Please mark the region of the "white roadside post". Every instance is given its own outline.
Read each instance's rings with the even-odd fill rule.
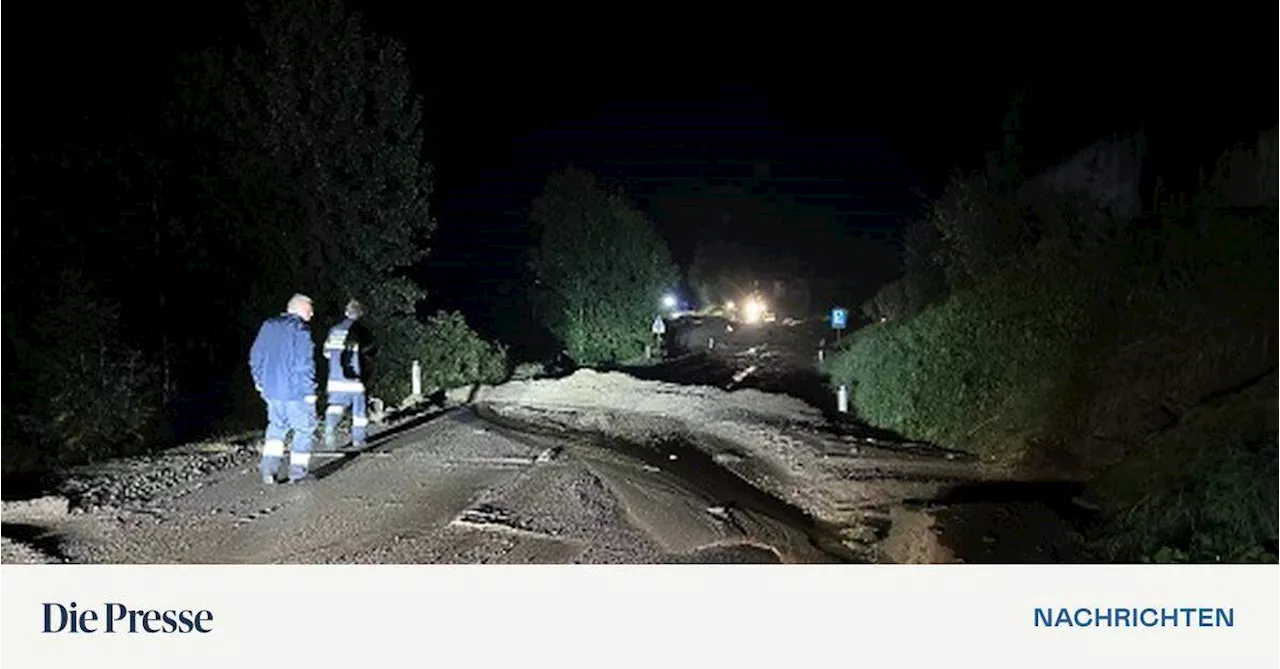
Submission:
[[[420,397],[422,392],[421,379],[421,367],[418,360],[414,360],[412,363],[411,373],[412,377],[412,394],[416,397]]]
[[[662,344],[666,329],[664,320],[660,314],[655,317],[650,329],[654,339],[654,344],[646,345],[645,354],[646,361],[651,359],[653,347],[656,343],[657,350],[662,352]]]
[[[848,394],[846,385],[841,385],[838,390],[837,397],[838,412],[843,413],[847,413],[848,409]]]

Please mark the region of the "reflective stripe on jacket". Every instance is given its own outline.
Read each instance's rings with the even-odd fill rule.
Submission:
[[[362,380],[362,367],[360,357],[360,342],[355,329],[355,319],[347,318],[330,329],[324,345],[324,351],[329,367],[327,392],[365,392]]]

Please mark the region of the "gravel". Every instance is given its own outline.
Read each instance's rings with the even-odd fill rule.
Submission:
[[[66,498],[71,514],[117,509],[139,510],[147,508],[161,497],[172,497],[199,488],[202,482],[213,473],[257,461],[259,451],[256,446],[229,444],[203,445],[204,452],[171,452],[159,455],[141,456],[116,461],[104,466],[84,469],[71,473],[59,487],[58,493]]]

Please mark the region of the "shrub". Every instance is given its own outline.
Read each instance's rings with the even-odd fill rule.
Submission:
[[[824,367],[835,383],[852,386],[852,402],[861,417],[876,425],[901,432],[907,436],[982,450],[982,435],[998,428],[1004,432],[1025,432],[1054,400],[1049,390],[1064,383],[1092,326],[1087,304],[1091,283],[1087,273],[1070,268],[1070,249],[1047,243],[1038,253],[1017,262],[988,281],[962,292],[906,321],[892,322],[859,330]]]
[[[140,450],[152,435],[160,401],[155,366],[121,336],[119,306],[99,295],[73,270],[62,274],[51,308],[36,316],[26,328],[14,327],[5,333],[17,358],[12,372],[17,396],[6,397],[6,410],[12,409],[5,427],[6,469],[77,464]]]
[[[1273,374],[1241,392],[1192,410],[1177,426],[1151,436],[1133,456],[1104,474],[1094,485],[1103,502],[1106,523],[1097,542],[1112,560],[1124,562],[1276,562],[1278,498],[1277,407],[1277,378]]]
[[[673,288],[680,277],[666,244],[652,223],[620,193],[603,185],[591,172],[569,169],[549,176],[544,192],[533,202],[532,217],[541,238],[533,264],[539,282],[535,291],[540,321],[563,342],[569,356],[578,364],[591,364],[638,358],[651,336],[649,328],[657,312],[660,295]]]
[[[484,341],[477,333],[470,328],[461,313],[440,311],[431,317],[427,324],[421,359],[424,388],[452,388],[479,383],[495,384],[504,380],[508,374],[507,350],[502,345]]]

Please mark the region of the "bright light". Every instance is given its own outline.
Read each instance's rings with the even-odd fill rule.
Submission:
[[[760,321],[766,310],[765,304],[761,300],[754,298],[750,298],[746,303],[744,307],[744,320],[748,323],[754,323]]]
[[[726,309],[731,311],[735,309],[736,307],[735,303],[731,300],[726,302],[725,307]]]
[[[674,309],[677,305],[677,301],[676,297],[670,294],[666,294],[663,298],[662,302],[665,307],[669,309]]]

